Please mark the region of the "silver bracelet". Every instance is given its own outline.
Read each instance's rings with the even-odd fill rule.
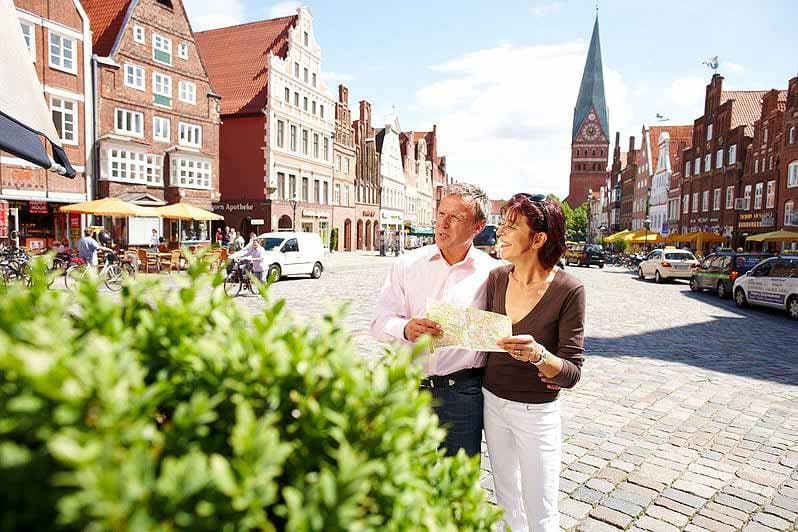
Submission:
[[[547,350],[545,348],[542,348],[539,354],[540,359],[536,362],[533,362],[530,358],[530,363],[535,366],[539,367],[544,364],[548,356]]]

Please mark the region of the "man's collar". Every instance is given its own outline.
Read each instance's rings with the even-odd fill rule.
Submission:
[[[460,264],[473,263],[477,258],[476,254],[478,251],[472,243],[464,259],[460,262],[455,264]],[[430,246],[432,248],[430,256],[428,257],[428,261],[431,262],[437,260],[445,260],[442,252],[436,243],[436,245]]]

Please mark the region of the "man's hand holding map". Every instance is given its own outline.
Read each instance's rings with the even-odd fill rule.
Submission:
[[[448,347],[457,347],[477,351],[495,352],[502,350],[496,345],[500,339],[512,336],[512,322],[508,316],[444,302],[439,300],[427,299],[427,318],[440,324],[443,331],[443,336],[433,337],[431,344],[433,350]]]

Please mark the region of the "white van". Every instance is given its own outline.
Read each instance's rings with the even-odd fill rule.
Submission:
[[[755,267],[736,279],[733,289],[736,306],[743,307],[750,305],[759,305],[782,309],[786,310],[790,318],[798,320],[798,256],[782,256],[767,259],[761,262]]]
[[[269,257],[268,270],[265,264],[263,269],[268,271],[268,279],[275,281],[285,276],[302,275],[308,275],[315,279],[320,278],[326,264],[325,250],[322,244],[320,237],[317,233],[301,232],[271,232],[257,235]]]

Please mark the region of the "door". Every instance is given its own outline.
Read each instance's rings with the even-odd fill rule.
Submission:
[[[713,263],[717,263],[717,256],[708,256],[701,264],[697,277],[699,287],[703,289],[709,288],[711,286],[713,277]]]
[[[642,268],[645,276],[654,276],[656,269],[656,267],[660,260],[662,255],[661,251],[652,251],[643,263]]]
[[[775,261],[769,260],[762,263],[751,271],[749,280],[747,284],[747,297],[749,301],[758,304],[767,305],[770,298],[769,293],[769,276]]]
[[[296,238],[291,238],[284,243],[282,249],[284,260],[283,269],[283,273],[287,275],[294,275],[300,273],[301,266],[300,247]]]

